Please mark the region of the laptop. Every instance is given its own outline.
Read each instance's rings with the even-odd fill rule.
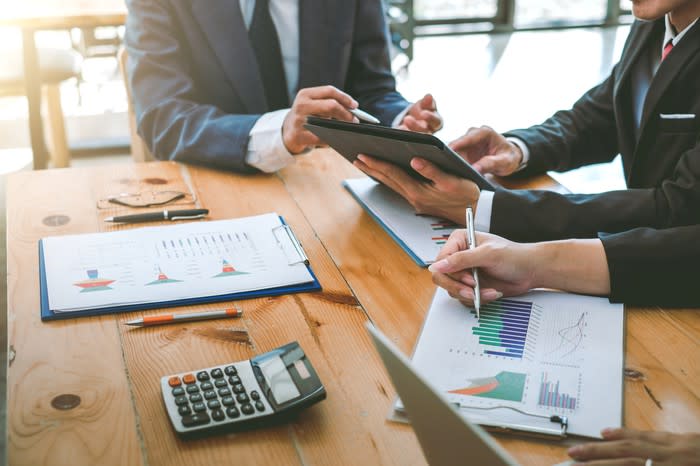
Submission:
[[[453,407],[442,394],[437,391],[420,375],[412,368],[410,362],[383,333],[374,327],[370,322],[366,326],[398,394],[401,399],[428,463],[434,466],[464,466],[464,464],[498,466],[520,466],[488,433],[480,427],[470,422]],[[557,466],[563,466],[571,462],[565,462]]]

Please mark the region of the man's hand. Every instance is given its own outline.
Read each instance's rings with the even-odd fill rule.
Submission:
[[[311,115],[351,122],[359,122],[347,109],[349,108],[357,108],[358,104],[352,97],[332,86],[322,86],[302,89],[298,92],[290,110],[285,118],[282,129],[282,137],[285,146],[290,153],[297,154],[312,146],[322,145],[321,141],[314,135],[303,127],[307,116]]]
[[[538,257],[533,250],[536,245],[515,243],[495,235],[477,232],[477,248],[467,250],[465,230],[455,230],[441,250],[435,262],[428,268],[433,274],[433,282],[447,291],[449,295],[469,306],[473,305],[475,283],[471,271],[475,267],[479,267],[479,274],[482,303],[492,301],[504,295],[513,296],[527,292],[533,286]]]
[[[479,128],[471,128],[462,136],[449,144],[451,148],[463,157],[480,173],[491,173],[501,176],[506,176],[515,172],[520,165],[523,155],[520,149],[490,127],[483,126]]]
[[[426,94],[423,98],[410,106],[399,127],[405,129],[412,131],[426,133],[433,133],[441,129],[443,125],[443,121],[437,110],[435,100],[431,94]]]
[[[421,158],[412,158],[411,163],[412,168],[430,181],[426,182],[417,180],[408,175],[404,170],[395,165],[364,155],[359,155],[354,165],[365,173],[383,183],[406,199],[413,206],[417,213],[431,215],[449,219],[459,224],[465,224],[465,210],[468,205],[476,205],[480,194],[479,188],[472,182],[443,172],[435,165]]]
[[[576,461],[575,465],[606,466],[627,465],[644,466],[647,459],[651,459],[654,466],[700,466],[700,434],[696,433],[684,434],[676,434],[665,432],[652,432],[620,428],[618,429],[605,429],[602,433],[604,442],[589,443],[575,446],[569,449],[568,453]]]

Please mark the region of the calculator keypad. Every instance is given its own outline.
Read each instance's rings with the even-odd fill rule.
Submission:
[[[272,414],[273,410],[265,398],[260,395],[262,391],[248,361],[164,377],[161,380],[162,391],[171,421],[177,431],[183,433],[210,428],[218,424],[236,424],[241,421]]]

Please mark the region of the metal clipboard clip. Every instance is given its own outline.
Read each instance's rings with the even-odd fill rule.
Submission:
[[[505,405],[494,406],[490,407],[481,407],[452,403],[457,409],[467,411],[473,410],[488,411],[503,409],[514,411],[525,417],[534,418],[551,423],[551,426],[538,426],[510,421],[505,423],[493,422],[494,423],[484,422],[486,423],[479,422],[486,430],[503,433],[521,433],[525,435],[543,438],[549,438],[556,437],[562,439],[566,438],[568,433],[568,417],[564,415],[544,415],[528,412],[521,409]]]
[[[309,265],[309,260],[296,236],[289,225],[283,224],[272,229],[273,234],[280,247],[285,253],[290,260],[289,265],[294,265],[302,263],[306,265]],[[287,253],[289,248],[285,247],[285,244],[291,244],[292,248],[294,251],[295,256],[290,259],[290,255]],[[286,243],[282,241],[286,239]],[[283,240],[280,239],[281,236]]]

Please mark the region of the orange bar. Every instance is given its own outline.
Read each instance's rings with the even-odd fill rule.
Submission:
[[[174,316],[171,314],[162,315],[152,316],[143,317],[143,325],[151,325],[164,323],[169,322],[174,320]]]

